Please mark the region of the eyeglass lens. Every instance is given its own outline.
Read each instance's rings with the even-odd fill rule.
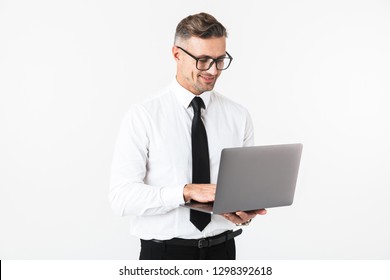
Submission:
[[[211,58],[199,58],[197,62],[197,68],[200,70],[207,70],[211,68],[214,62],[215,61]],[[226,57],[227,58],[220,58],[216,60],[216,66],[218,70],[224,70],[229,67],[230,62],[230,58]]]

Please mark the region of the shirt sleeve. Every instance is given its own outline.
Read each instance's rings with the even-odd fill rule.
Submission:
[[[153,186],[144,183],[147,170],[149,135],[151,124],[146,111],[140,106],[133,106],[125,116],[121,124],[113,156],[111,171],[109,198],[112,207],[115,214],[122,216],[131,215],[154,215],[163,214],[177,208],[179,204],[184,202],[183,193],[183,186]]]
[[[245,131],[244,133],[244,141],[243,146],[253,146],[254,144],[254,129],[252,119],[248,111],[246,109]]]

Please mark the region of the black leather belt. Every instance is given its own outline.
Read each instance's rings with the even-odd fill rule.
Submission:
[[[224,233],[214,236],[205,238],[197,239],[187,239],[175,238],[168,240],[160,240],[152,239],[151,241],[158,243],[163,243],[169,245],[187,246],[191,246],[201,248],[211,247],[217,245],[221,244],[225,242],[234,238],[242,233],[242,229],[233,232],[232,230],[224,232]]]

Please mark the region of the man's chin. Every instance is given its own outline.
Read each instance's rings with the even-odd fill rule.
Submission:
[[[215,81],[214,83],[204,84],[203,84],[198,88],[203,90],[202,91],[202,92],[206,91],[210,91],[213,90],[213,89],[215,85]]]

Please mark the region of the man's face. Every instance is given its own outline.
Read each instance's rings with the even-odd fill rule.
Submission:
[[[198,70],[196,67],[196,60],[180,49],[174,46],[172,50],[175,59],[177,63],[177,82],[185,88],[195,94],[198,95],[205,91],[209,91],[213,89],[216,82],[222,71],[223,70],[216,70],[215,62],[209,70]],[[198,58],[207,56],[213,58],[218,58],[223,57],[226,53],[226,38],[224,37],[203,39],[196,37],[192,37],[189,39],[176,44]]]

